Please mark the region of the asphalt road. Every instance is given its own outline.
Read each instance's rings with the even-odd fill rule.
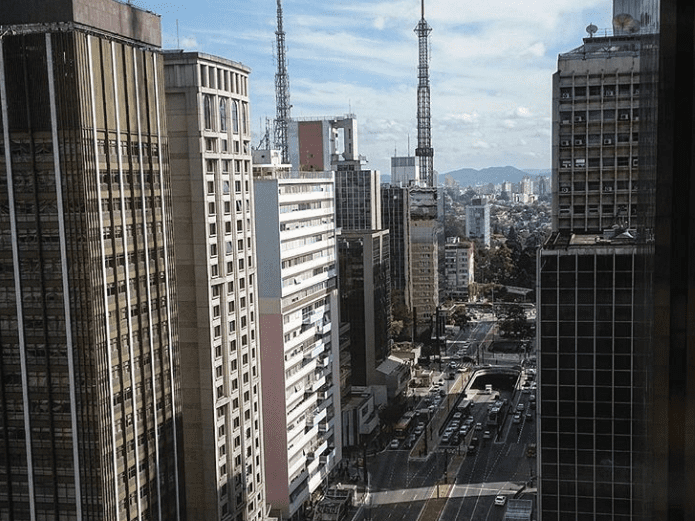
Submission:
[[[535,410],[532,419],[523,421],[519,426],[512,423],[513,414],[508,414],[498,437],[490,440],[484,440],[480,431],[476,433],[481,442],[475,454],[454,459],[454,455],[446,456],[441,451],[447,447],[436,447],[426,459],[409,457],[409,451],[404,449],[388,449],[367,460],[370,477],[370,499],[359,519],[406,521],[417,521],[426,499],[437,496],[436,483],[443,483],[445,462],[451,461],[447,481],[454,484],[447,489],[448,499],[439,519],[443,521],[456,521],[460,519],[483,520],[503,520],[506,507],[493,505],[496,495],[505,495],[509,499],[524,487],[526,492],[536,491],[525,487],[526,483],[535,472],[535,458],[527,458],[525,452],[528,443],[536,443]],[[493,322],[479,322],[449,343],[449,352],[456,352],[459,348],[457,341],[469,340],[472,355],[491,329]],[[520,390],[502,394],[510,399],[510,408],[515,408],[519,401],[525,405],[524,412],[528,411],[529,394],[522,394]],[[482,402],[474,410],[475,421],[483,421],[488,408]],[[451,452],[458,453],[459,448],[448,447]],[[459,451],[465,451],[466,446],[462,443]]]

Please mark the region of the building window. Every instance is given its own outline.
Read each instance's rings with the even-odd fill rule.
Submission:
[[[232,129],[233,133],[237,134],[239,133],[238,108],[238,103],[236,100],[232,100],[232,111],[231,115],[232,121]]]
[[[203,103],[204,123],[204,128],[207,130],[213,130],[212,121],[212,96],[208,95],[204,95]]]
[[[227,132],[227,118],[226,101],[223,97],[220,100],[219,112],[220,120],[220,132]]]

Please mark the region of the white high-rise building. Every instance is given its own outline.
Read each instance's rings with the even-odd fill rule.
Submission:
[[[261,338],[267,495],[273,514],[287,518],[299,511],[341,458],[339,335],[339,306],[336,285],[336,240],[333,172],[297,172],[282,164],[277,151],[254,150],[254,192],[256,204],[256,229],[259,260],[258,278]]]

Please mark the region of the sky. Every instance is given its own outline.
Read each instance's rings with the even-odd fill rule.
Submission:
[[[579,47],[590,23],[602,30],[611,26],[612,4],[610,0],[426,0],[425,17],[430,26],[430,66],[432,133],[435,170],[441,174],[461,168],[480,168],[511,165],[521,169],[550,169],[551,85],[558,54]],[[292,117],[319,118],[355,113],[358,123],[359,153],[367,158],[369,167],[388,175],[392,156],[412,155],[417,145],[417,97],[418,37],[413,31],[420,18],[420,0],[283,0],[283,6]],[[259,143],[267,120],[275,117],[275,37],[277,10],[276,0],[131,0],[132,4],[161,15],[164,49],[180,48],[224,57],[250,67],[251,114],[255,145]]]

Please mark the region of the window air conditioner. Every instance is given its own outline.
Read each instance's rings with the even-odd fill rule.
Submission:
[[[619,119],[622,120],[629,120],[629,114],[620,114]]]
[[[570,99],[570,94],[565,92],[566,93],[562,93],[561,96],[562,99]]]
[[[570,140],[562,140],[561,142],[561,146],[570,146]]]
[[[610,138],[605,138],[603,142],[605,144],[603,145],[608,145],[612,144],[612,139]]]
[[[580,115],[579,116],[575,116],[575,122],[582,122],[584,121],[584,117]]]
[[[638,158],[634,158],[632,162],[632,165],[635,167],[639,166],[638,165]]]
[[[575,139],[574,143],[575,145],[576,146],[583,145],[583,140],[579,139]]]

